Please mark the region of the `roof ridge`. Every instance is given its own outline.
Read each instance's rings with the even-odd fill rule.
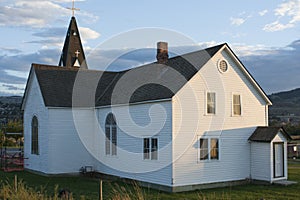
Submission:
[[[201,52],[210,50],[215,48],[218,49],[225,45],[229,46],[228,45],[227,43],[223,43],[218,45],[217,45],[203,49],[202,49],[195,51],[190,52],[179,55],[177,55],[168,59],[168,61],[171,61],[179,58],[182,57],[189,55],[194,54]],[[138,68],[139,68],[155,64],[160,64],[156,61],[154,62],[153,62],[146,64],[134,67],[135,69]],[[127,70],[116,71],[119,72],[124,72],[130,70],[130,69],[125,69]],[[163,64],[166,65],[168,64]],[[130,68],[132,69],[134,68]]]

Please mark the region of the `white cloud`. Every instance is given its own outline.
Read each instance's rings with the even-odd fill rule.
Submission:
[[[277,20],[264,26],[263,30],[269,32],[279,31],[294,27],[296,23],[300,22],[300,0],[291,0],[280,4],[274,11],[274,15],[277,16]]]
[[[221,43],[214,41],[210,41],[208,42],[201,42],[197,44],[200,46],[201,50],[202,49],[215,46]]]
[[[51,22],[55,20],[56,18],[67,14],[68,12],[66,9],[59,5],[50,1],[37,1],[31,0],[29,1],[13,1],[13,3],[9,5],[3,6],[0,7],[0,25],[5,26],[23,26],[36,28],[41,27],[47,26]]]
[[[282,16],[284,16],[290,13],[297,5],[298,3],[299,5],[299,1],[297,0],[289,0],[291,1],[287,1],[279,5],[278,8],[275,9],[275,15]]]
[[[83,41],[91,39],[96,39],[101,36],[100,35],[98,32],[97,32],[89,28],[83,27],[79,27],[79,31],[80,31],[81,38]]]
[[[231,46],[235,53],[239,56],[243,57],[247,56],[251,56],[260,55],[260,56],[269,55],[275,54],[277,52],[278,48],[272,47],[267,46],[259,44],[255,45],[250,45],[235,43],[237,44],[231,44]]]
[[[232,25],[239,26],[243,24],[246,20],[242,18],[230,18],[231,24]]]
[[[21,26],[35,28],[39,28],[47,26],[57,21],[61,17],[66,16],[70,16],[71,11],[62,6],[62,3],[71,2],[71,0],[60,0],[62,1],[54,0],[13,0],[8,3],[0,3],[0,26],[13,26],[11,27]],[[94,21],[98,19],[98,17],[86,12],[82,11],[77,13],[90,19],[88,21]]]
[[[28,77],[28,73],[26,73],[19,71],[6,69],[3,71],[6,72],[8,75],[17,77],[22,78],[27,78]]]
[[[268,12],[268,10],[266,9],[259,12],[260,17],[261,16],[263,16],[267,14]]]
[[[25,89],[25,85],[23,84],[9,84],[0,82],[0,96],[6,96],[17,95],[21,95],[19,96],[23,95],[24,89]]]
[[[41,29],[37,32],[32,35],[43,39],[26,42],[29,43],[39,44],[44,45],[41,47],[45,49],[49,48],[54,47],[62,48],[64,40],[66,35],[67,30],[64,26],[64,28],[47,28]],[[100,35],[99,33],[89,28],[83,27],[79,27],[80,31],[81,39],[84,44],[88,40],[92,39],[96,39],[101,36]]]
[[[281,24],[279,21],[275,21],[275,22],[265,25],[263,29],[264,31],[271,32],[279,31],[294,27],[294,24],[292,23],[285,24]]]

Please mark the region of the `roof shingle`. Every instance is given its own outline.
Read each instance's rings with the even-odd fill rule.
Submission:
[[[250,141],[261,142],[271,142],[280,131],[289,141],[291,139],[288,133],[281,127],[257,127],[253,134],[250,136],[248,140]]]
[[[38,80],[46,107],[70,107],[75,106],[79,107],[100,106],[104,106],[118,104],[124,104],[147,101],[154,100],[159,100],[171,98],[180,89],[206,64],[225,44],[222,44],[217,46],[175,57],[169,59],[165,65],[159,64],[157,62],[145,65],[125,71],[117,72],[100,71],[75,68],[70,68],[33,64],[34,71]]]

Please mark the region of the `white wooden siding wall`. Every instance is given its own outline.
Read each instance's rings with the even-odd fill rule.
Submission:
[[[183,185],[235,180],[249,178],[250,174],[250,145],[247,140],[254,130],[256,126],[266,126],[265,106],[265,102],[251,84],[241,71],[236,62],[228,54],[225,49],[222,53],[215,56],[173,97],[173,134],[174,150],[173,154],[174,166],[173,176],[174,180],[174,185]],[[215,162],[197,162],[197,155],[198,145],[197,142],[197,136],[207,135],[211,132],[219,132],[220,134],[220,160]],[[205,115],[206,102],[205,101],[205,94],[208,90],[216,93],[216,115]],[[232,94],[241,94],[242,116],[232,116]],[[224,58],[229,62],[229,70],[225,73],[219,73],[217,66],[217,61]]]
[[[251,178],[255,180],[271,181],[272,173],[271,164],[273,160],[271,156],[271,145],[268,141],[268,143],[256,142],[251,142]]]
[[[94,109],[82,109],[60,108],[49,108],[49,174],[68,173],[78,173],[80,168],[86,166],[93,166],[94,162],[93,158],[89,151],[93,151],[94,132],[95,120],[93,117],[95,116]],[[76,119],[75,121],[72,114],[76,113]]]
[[[272,160],[271,165],[271,182],[278,180],[285,179],[289,178],[288,177],[288,165],[287,148],[287,141],[285,137],[283,136],[281,132],[279,132],[272,141],[271,144],[272,149],[271,152],[271,156]],[[274,169],[273,154],[274,154],[273,147],[273,143],[276,142],[284,142],[284,177],[274,178]]]
[[[48,128],[47,124],[48,120],[48,109],[44,105],[43,100],[37,79],[33,72],[30,82],[28,90],[28,95],[25,103],[24,116],[24,156],[26,159],[24,160],[25,168],[46,173],[48,172],[48,158],[49,154],[48,149]],[[31,122],[34,115],[38,118],[38,139],[39,155],[31,154]]]
[[[129,106],[131,117],[134,122],[140,126],[144,126],[150,123],[149,110],[151,106],[161,106],[161,110],[154,113],[154,117],[159,118],[164,112],[167,114],[167,118],[162,129],[155,136],[151,130],[143,129],[136,136],[132,135],[135,131],[130,122],[123,121],[123,130],[120,126],[120,120],[131,120],[124,114],[124,110],[128,109],[128,106],[116,106],[112,108],[99,108],[98,110],[99,128],[101,133],[96,133],[95,146],[95,152],[98,152],[97,157],[98,158],[97,171],[107,174],[111,174],[117,176],[163,185],[171,185],[172,177],[172,170],[171,163],[172,153],[171,134],[172,136],[171,105],[171,101],[166,101],[162,102],[143,104],[137,104]],[[117,156],[113,156],[105,155],[105,137],[104,130],[106,117],[111,111],[114,115],[118,126],[117,131]],[[143,137],[153,137],[158,138],[158,160],[143,160]]]

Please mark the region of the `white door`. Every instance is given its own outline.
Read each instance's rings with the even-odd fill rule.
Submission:
[[[283,143],[274,143],[274,177],[283,177],[284,175],[284,154]]]

